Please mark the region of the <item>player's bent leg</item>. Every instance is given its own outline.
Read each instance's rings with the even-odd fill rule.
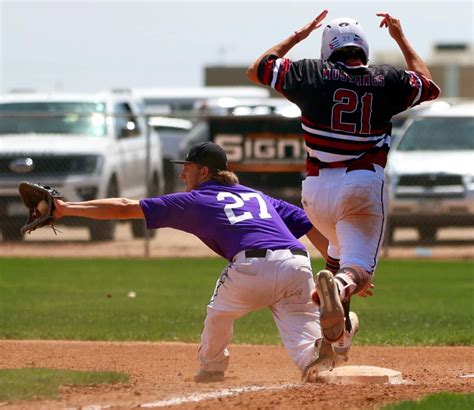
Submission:
[[[201,336],[201,342],[198,353],[199,370],[194,376],[194,381],[199,382],[209,382],[222,380],[229,364],[229,354],[227,347],[231,342],[233,334],[233,324],[238,315],[232,312],[220,311],[208,306],[207,310],[207,314]]]
[[[322,270],[317,274],[316,283],[316,288],[320,310],[320,317],[322,332],[326,340],[330,343],[338,342],[344,335],[345,326],[344,317],[344,312],[339,293],[339,289],[332,273],[327,270]]]
[[[286,295],[270,306],[275,323],[277,327],[284,346],[290,358],[301,371],[313,360],[318,348],[315,345],[315,341],[322,338],[319,310],[318,306],[310,302],[310,296],[315,287],[313,275],[308,261],[306,266],[302,266],[298,268],[290,270],[284,274],[284,265],[280,269],[280,278],[283,275],[287,276],[288,282],[281,280],[278,293]]]

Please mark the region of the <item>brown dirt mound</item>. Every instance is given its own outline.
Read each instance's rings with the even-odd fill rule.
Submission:
[[[131,382],[126,385],[92,386],[79,388],[67,387],[62,389],[62,398],[55,400],[14,403],[3,403],[2,408],[59,409],[92,406],[96,408],[130,408],[173,398],[253,386],[260,390],[194,402],[184,402],[171,407],[186,408],[241,408],[258,409],[285,408],[309,409],[330,407],[340,409],[377,408],[384,404],[401,400],[422,398],[426,394],[445,391],[466,393],[474,391],[474,347],[383,347],[373,346],[353,347],[348,365],[379,366],[401,371],[407,383],[399,385],[382,385],[342,386],[319,384],[301,384],[299,371],[290,361],[282,347],[270,346],[231,345],[231,365],[223,382],[207,384],[196,384],[191,380],[196,367],[197,344],[176,343],[45,341],[0,341],[1,368],[45,367],[78,370],[110,370],[128,373]],[[265,385],[274,389],[262,390]]]

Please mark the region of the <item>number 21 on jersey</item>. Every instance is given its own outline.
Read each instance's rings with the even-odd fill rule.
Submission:
[[[358,109],[359,101],[359,96],[355,91],[343,88],[339,88],[334,93],[333,99],[334,103],[332,110],[332,129],[355,134],[358,129],[361,134],[370,134],[371,130],[371,125],[372,103],[373,97],[372,93],[366,93],[361,97],[360,104],[360,109],[361,113],[359,123],[348,123],[342,121],[342,115],[345,113],[353,113]]]
[[[231,225],[250,219],[254,219],[254,215],[250,211],[245,211],[239,215],[236,215],[234,211],[244,206],[246,201],[257,200],[259,208],[258,218],[265,219],[271,218],[271,215],[268,211],[267,205],[264,199],[259,193],[255,192],[244,193],[236,194],[228,192],[219,192],[216,198],[219,202],[229,198],[235,202],[225,204],[224,209],[226,215]]]

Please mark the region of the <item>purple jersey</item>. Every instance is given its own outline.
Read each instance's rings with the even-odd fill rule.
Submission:
[[[250,249],[304,249],[303,245],[296,239],[308,232],[312,226],[302,209],[283,201],[274,199],[260,192],[241,185],[224,185],[215,181],[207,181],[191,192],[176,193],[154,198],[148,198],[140,201],[140,205],[144,213],[148,229],[168,227],[194,234],[218,254],[230,261],[240,251]]]

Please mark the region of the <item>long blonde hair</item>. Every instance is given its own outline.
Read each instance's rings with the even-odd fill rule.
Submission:
[[[234,185],[239,184],[239,180],[236,174],[230,171],[226,170],[219,170],[217,171],[211,175],[210,179],[217,181],[225,185]]]

